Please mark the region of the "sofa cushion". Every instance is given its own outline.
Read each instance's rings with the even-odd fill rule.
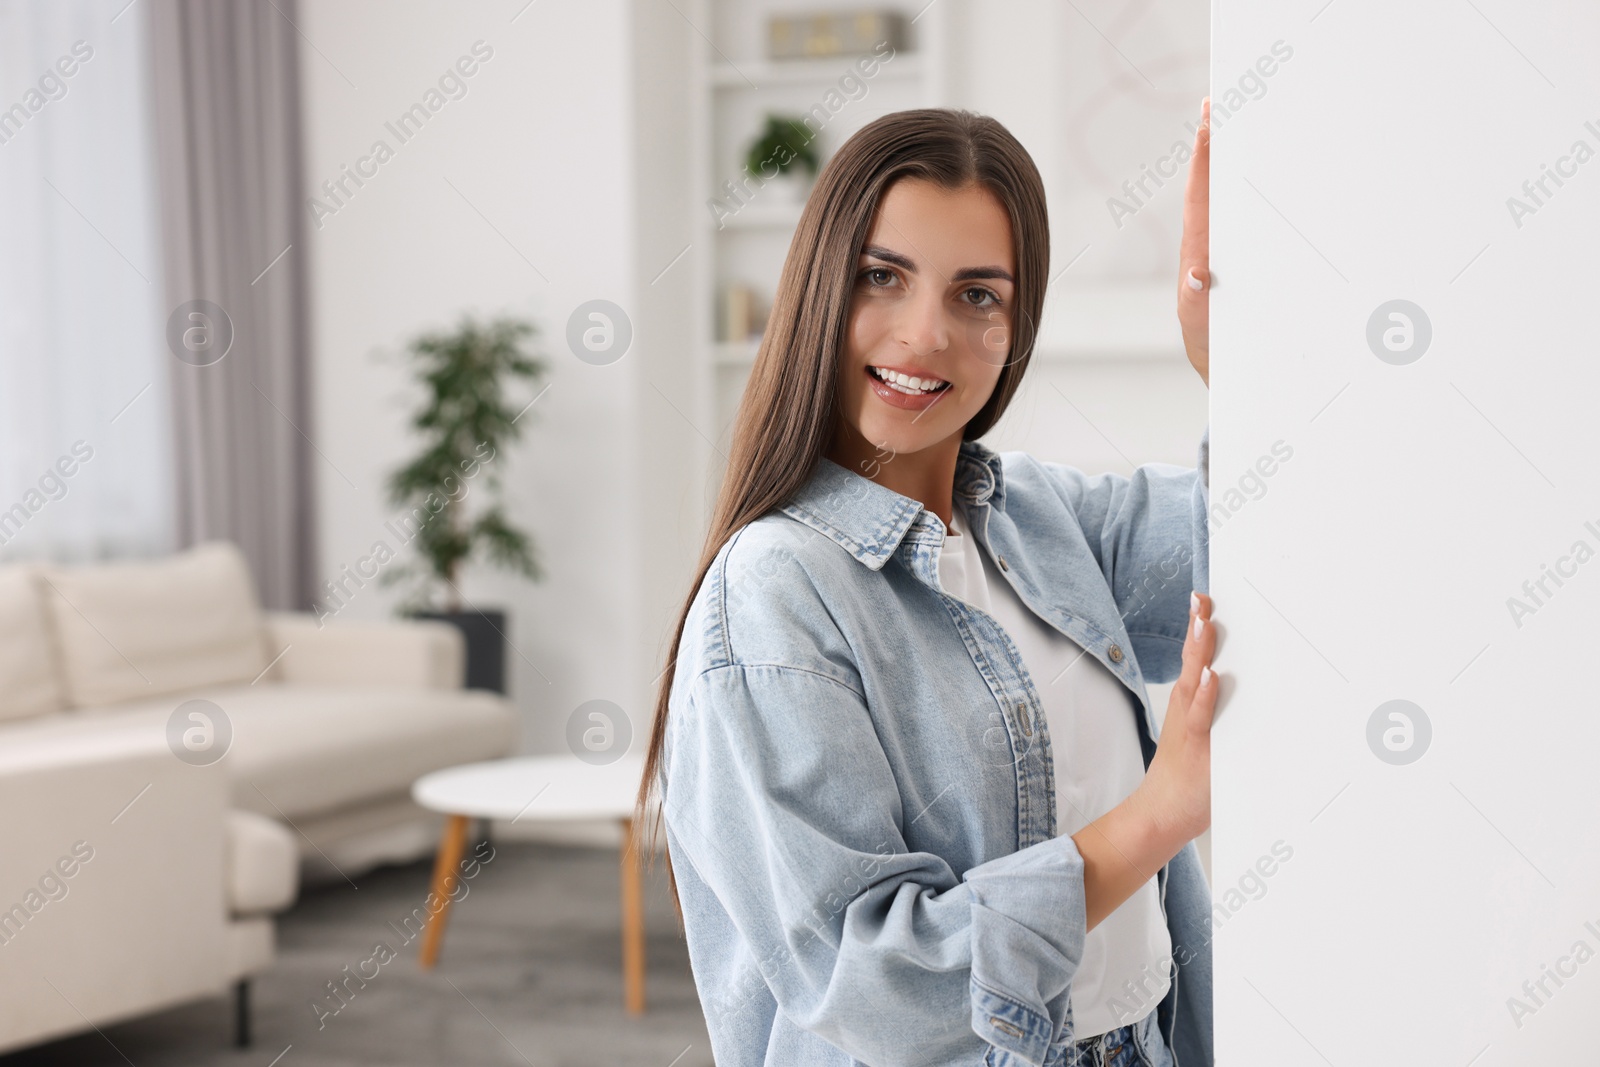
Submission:
[[[40,585],[32,568],[24,565],[0,566],[0,721],[58,712],[63,705],[55,650],[43,604],[39,594]]]
[[[81,736],[116,726],[148,730],[165,737],[166,722],[178,705],[190,699],[208,699],[224,712],[232,731],[230,746],[222,760],[231,780],[232,806],[284,821],[325,814],[374,799],[405,793],[416,778],[443,767],[508,755],[516,741],[516,715],[504,697],[486,691],[276,684],[252,685],[204,688],[156,699],[0,725],[0,744],[34,734]]]
[[[232,773],[234,806],[286,818],[333,811],[345,805],[408,790],[415,779],[435,769],[507,755],[515,747],[517,731],[514,711],[505,699],[487,691],[295,686],[281,685],[265,692],[259,687],[220,693],[214,701],[232,715],[235,732]]]
[[[41,567],[42,595],[56,632],[67,704],[77,707],[97,706],[176,693],[203,686],[252,680],[268,666],[263,621],[247,564],[235,545],[214,541],[164,558],[66,567]]]
[[[227,896],[230,912],[235,917],[279,912],[294,901],[298,887],[298,846],[291,830],[280,822],[252,812],[231,810],[227,814]]]

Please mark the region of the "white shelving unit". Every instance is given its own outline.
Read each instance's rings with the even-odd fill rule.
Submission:
[[[757,350],[758,340],[720,337],[720,295],[729,284],[742,284],[756,291],[763,314],[769,306],[802,206],[784,189],[747,180],[754,193],[736,212],[719,219],[710,202],[725,199],[724,183],[744,181],[744,155],[769,114],[804,115],[835,91],[844,102],[819,129],[815,143],[824,163],[848,136],[884,112],[943,104],[943,16],[938,3],[924,8],[925,0],[862,5],[864,10],[898,10],[910,21],[908,45],[866,78],[854,67],[860,56],[796,60],[767,60],[765,48],[768,16],[839,11],[837,2],[798,7],[790,0],[699,0],[690,17],[700,33],[695,60],[695,114],[691,116],[699,218],[695,281],[697,350],[704,353],[697,370],[701,423],[724,454],[734,415]]]

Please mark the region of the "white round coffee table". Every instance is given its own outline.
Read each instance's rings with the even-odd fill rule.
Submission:
[[[462,857],[470,819],[481,818],[507,821],[616,819],[621,823],[624,839],[621,859],[622,943],[625,1004],[631,1015],[644,1012],[644,930],[637,829],[633,821],[635,796],[643,773],[643,757],[628,755],[610,764],[592,765],[572,756],[530,757],[488,761],[449,768],[425,775],[412,785],[412,799],[422,807],[447,815],[431,887],[443,904],[425,928],[418,961],[425,970],[436,963],[449,910],[450,894],[448,882]]]

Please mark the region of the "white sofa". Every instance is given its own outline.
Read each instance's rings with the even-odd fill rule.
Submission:
[[[351,881],[376,864],[414,859],[434,848],[440,820],[409,800],[412,780],[440,767],[506,755],[516,746],[515,714],[498,694],[463,690],[464,652],[459,631],[437,622],[358,623],[260,611],[245,561],[231,544],[209,543],[161,560],[73,566],[0,566],[0,918],[0,1052],[235,988],[243,1024],[248,980],[273,960],[273,915],[291,905],[301,879]],[[172,726],[176,708],[193,699],[214,704],[215,747],[192,753],[183,744],[186,713]]]

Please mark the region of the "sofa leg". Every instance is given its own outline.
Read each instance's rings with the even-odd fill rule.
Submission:
[[[237,980],[234,989],[235,1026],[235,1048],[249,1048],[252,1043],[250,1024],[249,978]]]

